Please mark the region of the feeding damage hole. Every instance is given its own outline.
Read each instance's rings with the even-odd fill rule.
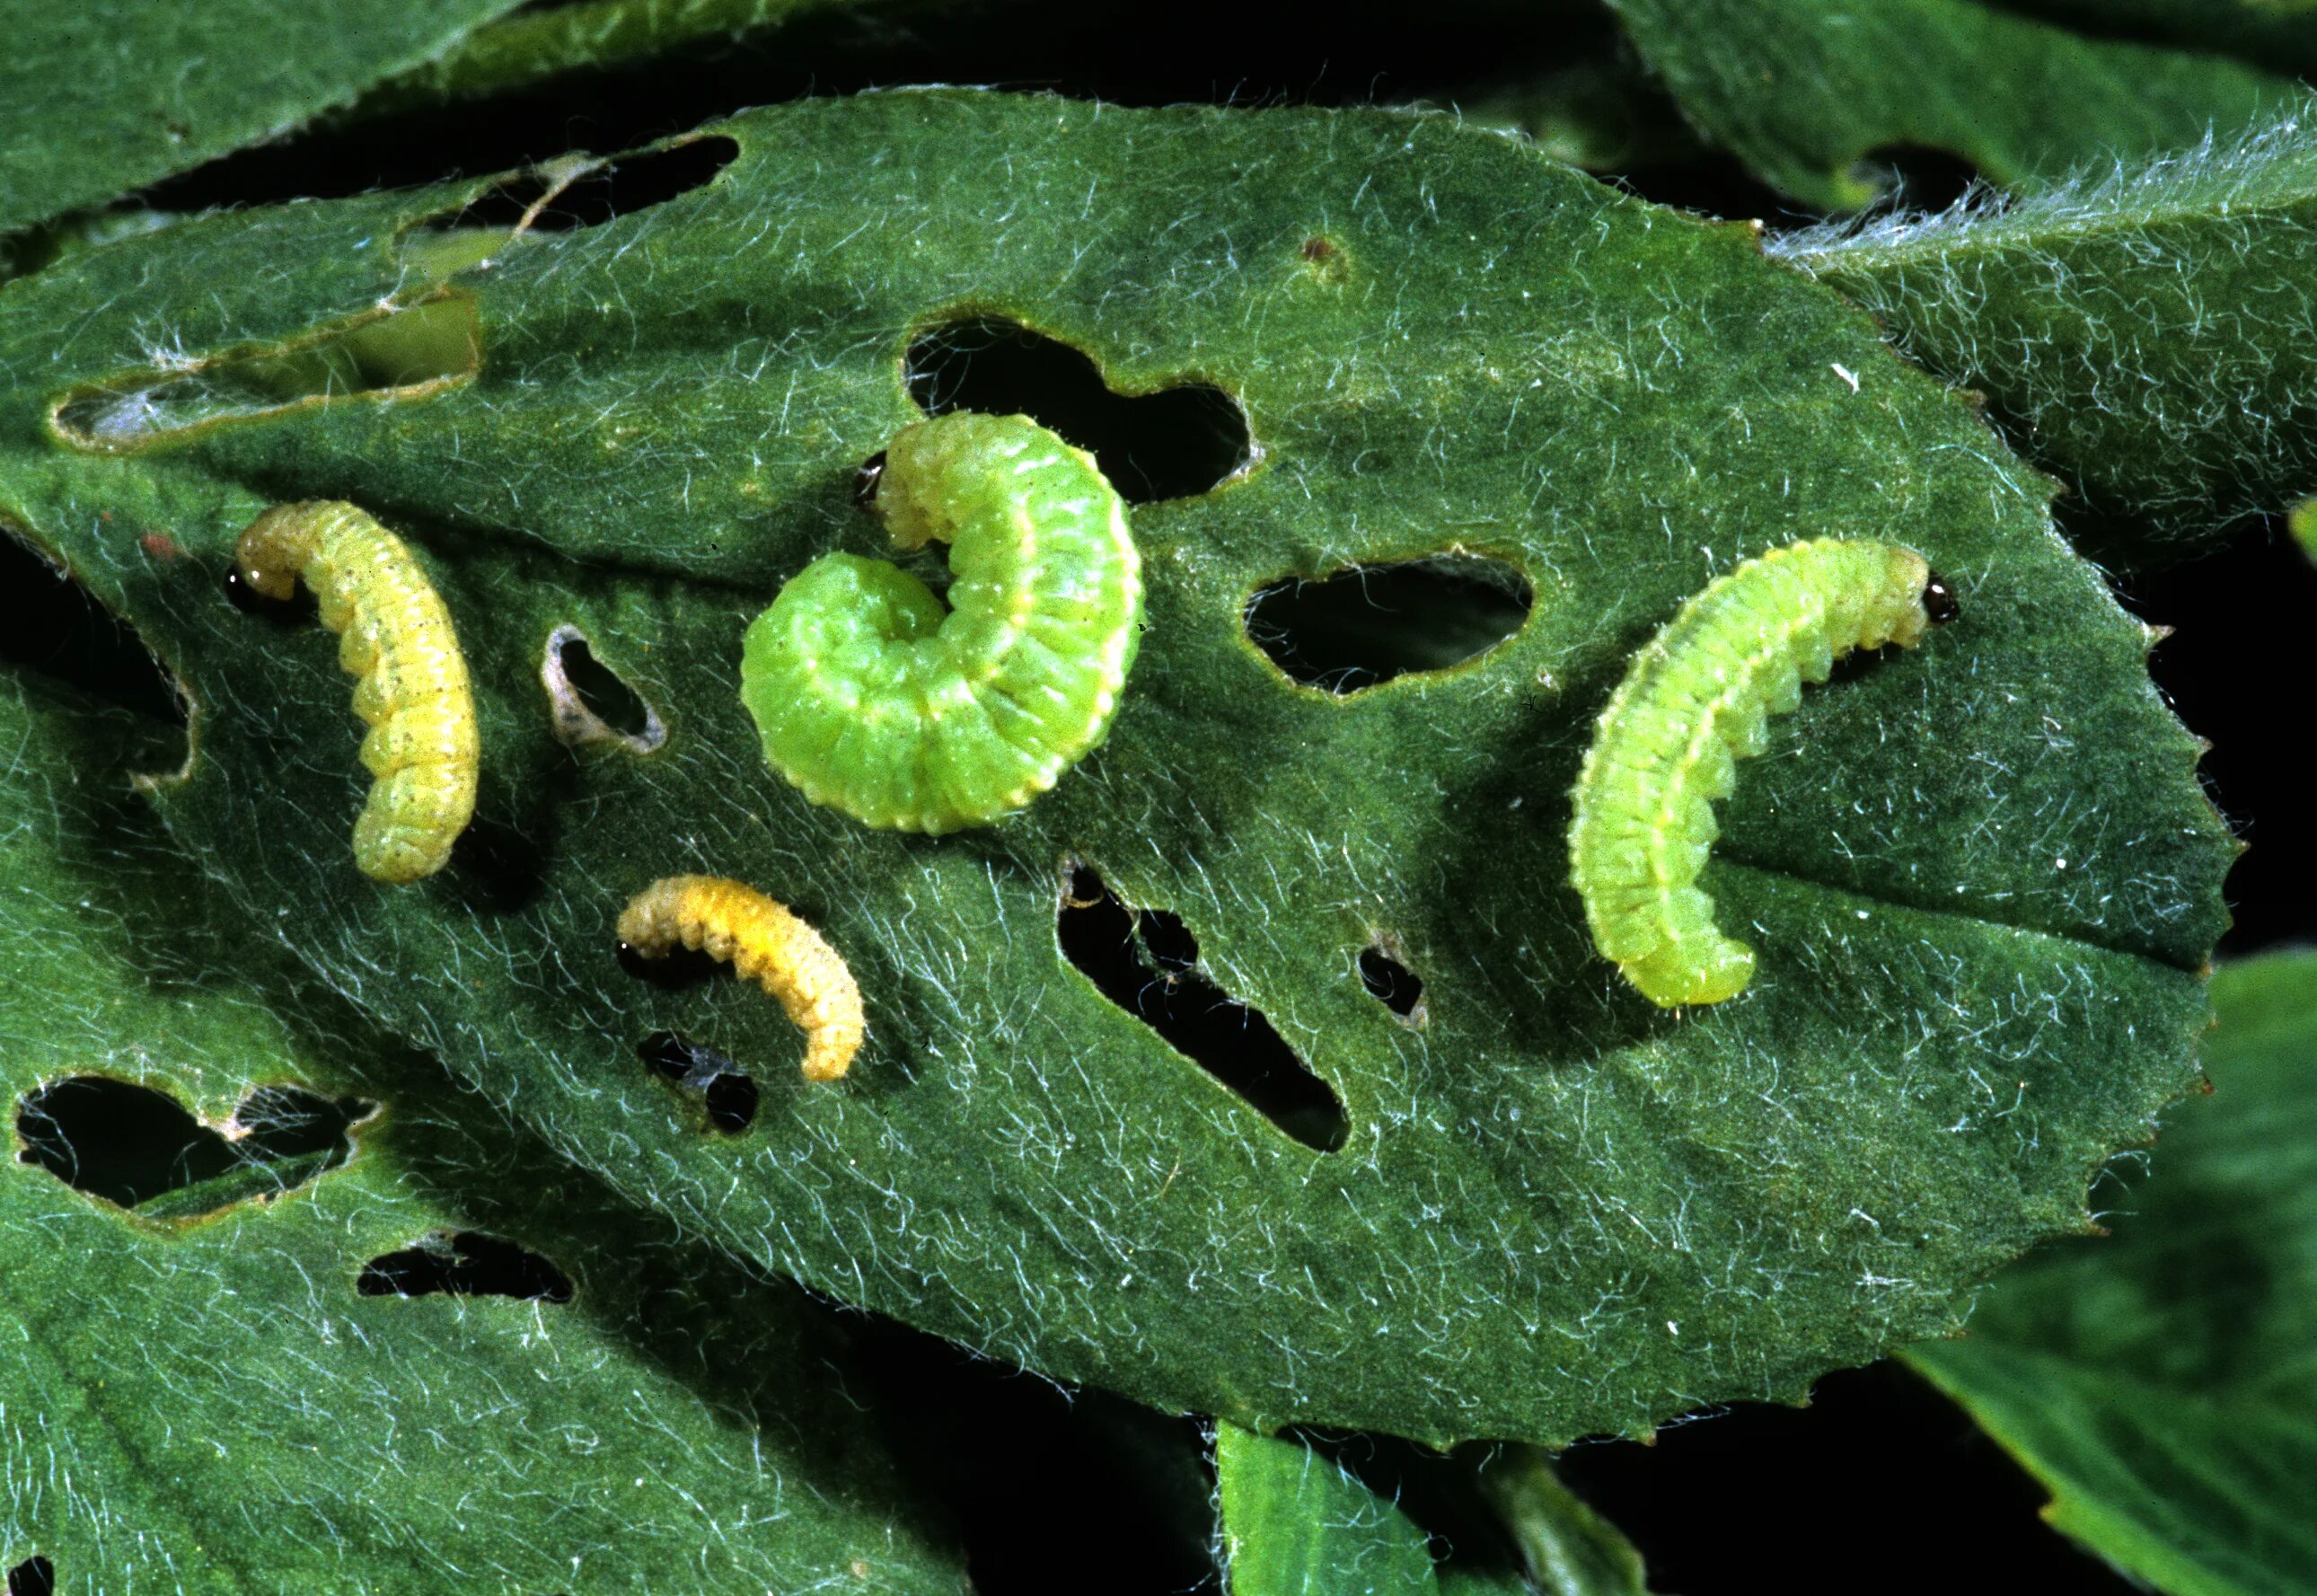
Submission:
[[[431,1233],[408,1248],[374,1258],[365,1265],[355,1284],[359,1296],[416,1297],[440,1293],[466,1296],[493,1296],[558,1305],[569,1304],[576,1291],[571,1279],[546,1259],[511,1242],[478,1232]]]
[[[480,336],[474,300],[461,293],[444,293],[406,307],[389,307],[335,327],[266,347],[197,357],[157,350],[148,365],[75,388],[55,405],[51,421],[58,439],[71,447],[98,453],[128,453],[219,424],[273,418],[308,407],[354,399],[380,401],[422,399],[470,380],[480,367]]]
[[[1109,1000],[1152,1027],[1164,1041],[1206,1070],[1294,1140],[1319,1152],[1336,1152],[1348,1137],[1348,1119],[1334,1089],[1309,1070],[1260,1012],[1229,996],[1199,972],[1197,943],[1177,916],[1161,910],[1129,909],[1110,892],[1096,872],[1082,864],[1067,866],[1057,920],[1057,939],[1065,956]]]
[[[1358,973],[1366,991],[1387,1007],[1395,1017],[1411,1028],[1421,1028],[1428,1018],[1423,997],[1423,982],[1399,959],[1395,946],[1385,938],[1362,951],[1357,961]]]
[[[698,1101],[711,1127],[734,1135],[749,1128],[757,1110],[760,1094],[757,1086],[725,1055],[674,1033],[662,1031],[649,1035],[638,1046],[639,1057],[658,1074],[672,1082]]]
[[[571,747],[610,741],[640,755],[654,752],[666,741],[666,728],[651,706],[619,675],[596,659],[585,635],[575,626],[562,625],[550,633],[543,654],[540,677],[547,691],[557,737]]]
[[[1141,396],[1124,396],[1111,390],[1094,361],[1076,348],[1008,321],[983,318],[946,324],[921,334],[908,347],[905,370],[910,396],[931,416],[962,409],[992,415],[1024,414],[1096,456],[1103,472],[1128,502],[1143,503],[1203,494],[1247,467],[1255,457],[1244,413],[1230,396],[1210,384],[1182,384]]]
[[[1478,657],[1517,634],[1532,612],[1534,590],[1518,570],[1501,561],[1475,556],[1446,555],[1399,563],[1354,567],[1320,580],[1288,579],[1256,591],[1244,612],[1248,638],[1292,681],[1342,695],[1375,686],[1404,675],[1445,669]]]
[[[709,184],[739,155],[739,145],[730,137],[713,135],[601,159],[582,156],[566,157],[508,176],[458,211],[427,220],[423,228],[437,232],[474,230],[508,236],[515,232],[558,233],[600,226],[666,202]]]
[[[1941,211],[1950,208],[1981,182],[1979,169],[1970,161],[1952,152],[1928,146],[1900,144],[1875,148],[1852,166],[1848,175],[1851,182],[1873,192],[1876,207],[1890,210]]]
[[[179,689],[135,631],[35,549],[13,536],[0,533],[0,666],[29,668],[76,686],[103,701],[177,729],[180,748],[188,712]],[[173,542],[165,550],[148,548],[148,558],[181,558]]]
[[[9,1569],[6,1578],[6,1596],[53,1596],[56,1587],[54,1565],[45,1556],[36,1555]]]
[[[20,1099],[15,1118],[20,1162],[36,1165],[80,1191],[151,1217],[183,1219],[204,1215],[246,1200],[269,1200],[343,1164],[353,1152],[351,1128],[375,1112],[375,1105],[353,1098],[330,1099],[293,1086],[267,1086],[249,1092],[222,1132],[195,1118],[168,1094],[113,1078],[88,1075],[60,1080]]]

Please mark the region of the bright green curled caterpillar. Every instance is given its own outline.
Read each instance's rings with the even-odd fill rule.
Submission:
[[[747,631],[740,695],[759,728],[767,761],[815,803],[832,806],[872,827],[939,834],[989,822],[1024,807],[1105,739],[1138,649],[1142,609],[1141,565],[1122,501],[1090,456],[1024,417],[955,413],[911,426],[894,437],[876,483],[874,505],[902,551],[944,540],[952,544],[947,603],[895,564],[840,553],[820,557],[789,582]]]
[[[1826,682],[1834,660],[1856,649],[1917,645],[1929,628],[1958,614],[1955,595],[1916,551],[1883,542],[1823,540],[1801,542],[1748,561],[1697,593],[1636,656],[1600,719],[1576,785],[1570,842],[1572,874],[1597,948],[1644,995],[1661,1007],[1722,1002],[1744,990],[1754,971],[1754,952],[1715,927],[1712,898],[1696,885],[1719,829],[1710,804],[1732,791],[1735,761],[1764,751],[1767,717],[1796,709],[1803,682]]]
[[[237,548],[237,572],[253,590],[270,600],[288,600],[300,577],[316,595],[323,624],[341,635],[341,665],[357,677],[353,710],[370,727],[360,758],[376,778],[353,833],[354,861],[362,873],[391,885],[413,883],[440,869],[471,817],[476,799],[479,745],[469,674],[446,607],[412,551],[399,538],[352,504],[312,501],[268,508],[241,534]]]

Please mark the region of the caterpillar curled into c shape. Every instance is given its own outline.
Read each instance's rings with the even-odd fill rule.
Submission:
[[[872,501],[903,551],[939,540],[952,543],[947,603],[895,564],[838,553],[821,557],[792,579],[747,631],[740,695],[760,730],[766,760],[815,803],[833,806],[873,827],[939,833],[988,822],[1026,806],[1105,737],[1139,645],[1142,605],[1141,566],[1122,500],[1091,457],[1025,417],[955,413],[908,426],[891,441]]]
[[[388,883],[410,883],[440,869],[473,814],[479,767],[479,737],[468,670],[446,607],[410,549],[401,539],[350,503],[312,502],[275,507],[260,515],[241,535],[236,550],[238,573],[253,590],[270,600],[287,600],[300,578],[316,595],[323,624],[340,634],[340,662],[357,680],[353,710],[371,728],[362,745],[361,759],[376,779],[353,836],[356,865],[365,874]]]
[[[1917,645],[1930,626],[1954,619],[1959,609],[1949,587],[1912,549],[1882,542],[1821,540],[1799,542],[1748,561],[1696,594],[1637,655],[1601,717],[1574,790],[1574,816],[1569,836],[1572,874],[1596,946],[1646,996],[1662,1007],[1720,1002],[1744,990],[1755,968],[1752,950],[1715,927],[1712,898],[1696,885],[1718,829],[1711,804],[1731,791],[1735,760],[1764,751],[1767,717],[1797,708],[1803,682],[1825,682],[1834,660],[1856,649]]]
[[[645,958],[663,958],[678,945],[732,964],[741,978],[757,981],[805,1034],[807,1045],[801,1071],[809,1080],[829,1081],[844,1077],[865,1035],[864,1009],[859,988],[845,961],[814,929],[783,905],[742,883],[704,875],[678,875],[657,881],[632,898],[618,919],[618,937]]]

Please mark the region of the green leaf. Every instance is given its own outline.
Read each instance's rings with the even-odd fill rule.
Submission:
[[[517,0],[318,0],[288,5],[274,0],[201,0],[197,3],[103,6],[21,4],[8,7],[5,56],[0,56],[0,232],[103,202],[270,136],[353,99],[359,89],[443,49],[476,23],[511,9]]]
[[[1476,122],[1515,129],[1528,136],[1548,157],[1593,172],[1627,174],[1659,164],[1703,162],[1713,156],[1670,98],[1628,49],[1620,45],[1540,75],[1507,84],[1493,85],[1458,97],[1458,112]]]
[[[1546,1455],[1534,1447],[1510,1446],[1498,1450],[1476,1469],[1476,1481],[1500,1514],[1519,1551],[1530,1582],[1547,1596],[1643,1596],[1647,1587],[1642,1559],[1632,1542],[1562,1484]]]
[[[2245,515],[2280,511],[2317,484],[2317,130],[2304,112],[2266,127],[2238,145],[2200,147],[2087,184],[2041,191],[2017,200],[1778,241],[1774,251],[1874,309],[1901,350],[1948,379],[1986,394],[1991,413],[2021,450],[2077,487],[2094,514],[2130,520],[2084,527],[2099,556],[2124,559],[2191,552]]]
[[[862,0],[579,0],[576,4],[529,8],[477,29],[451,48],[378,86],[359,109],[359,114],[377,113],[414,105],[469,100],[529,86],[566,71],[620,68],[689,47],[730,39],[813,14],[862,6]]]
[[[1766,183],[1819,210],[1850,210],[1874,199],[1878,186],[1863,165],[1873,157],[1927,148],[1964,158],[1988,181],[2004,186],[2137,154],[2188,146],[2216,126],[2225,133],[2248,126],[2262,110],[2299,97],[2293,83],[2224,59],[2149,45],[2091,38],[1969,0],[1608,0],[1642,52],[1708,140],[1729,149]]]
[[[307,992],[278,947],[210,913],[201,878],[122,781],[118,751],[144,735],[125,715],[0,674],[0,1080],[22,1157],[0,1166],[0,1384],[13,1487],[0,1497],[0,1567],[44,1555],[68,1592],[127,1591],[161,1579],[181,1592],[799,1590],[955,1592],[962,1570],[920,1538],[868,1420],[834,1389],[847,1356],[832,1316],[792,1288],[769,1287],[682,1242],[500,1124],[429,1062],[379,1042],[327,998]],[[174,1102],[250,1148],[282,1128],[252,1109],[285,1087],[366,1096],[377,1110],[351,1127],[353,1159],[291,1161],[123,1208],[72,1187],[40,1163],[76,1089],[100,1103]],[[441,1254],[440,1234],[479,1231],[537,1250],[577,1287],[568,1304],[459,1295],[376,1295],[359,1284],[382,1257]],[[78,1122],[66,1169],[88,1182],[129,1125]],[[190,1136],[135,1149],[158,1174],[196,1149]]]
[[[2306,76],[2317,71],[2317,4],[2309,0],[2004,0],[2016,9],[2036,12],[2112,34],[2161,40],[2199,51],[2223,51],[2258,63],[2267,68]]]
[[[2178,1596],[2245,1596],[2317,1590],[2317,952],[2271,955],[2223,967],[2211,983],[2218,1026],[2206,1050],[2214,1094],[2168,1125],[2147,1180],[2132,1188],[2111,1238],[2069,1242],[2001,1278],[1973,1320],[1969,1339],[1914,1349],[1909,1360],[1960,1402],[2053,1493],[2049,1520],[2125,1570]]]
[[[1292,1437],[1268,1438],[1225,1422],[1217,1430],[1214,1451],[1221,1536],[1233,1596],[1356,1596],[1368,1592],[1448,1592],[1454,1596],[1645,1596],[1642,1561],[1630,1542],[1561,1484],[1543,1451],[1525,1446],[1472,1446],[1455,1457],[1421,1457],[1433,1511],[1453,1515],[1454,1528],[1436,1538],[1409,1516],[1398,1494],[1409,1480],[1373,1486],[1328,1452]]]
[[[1761,260],[1750,231],[1660,211],[1445,117],[1140,111],[979,94],[915,93],[798,103],[720,125],[738,155],[712,184],[609,224],[520,239],[444,285],[401,284],[395,241],[481,185],[216,217],[113,247],[0,291],[0,508],[134,623],[200,706],[191,774],[159,795],[173,834],[333,986],[617,1188],[753,1262],[1050,1374],[1249,1423],[1291,1418],[1437,1439],[1636,1432],[1704,1401],[1799,1395],[1816,1374],[1952,1325],[1977,1282],[2043,1234],[2083,1226],[2086,1177],[2186,1085],[2232,841],[2195,782],[2196,749],[2147,684],[2144,633],[2050,530],[2044,492],[1959,398],[1897,359],[1838,296]],[[735,688],[742,631],[783,580],[830,548],[881,552],[882,529],[854,505],[855,470],[910,419],[909,350],[965,344],[1003,369],[998,317],[1084,350],[1117,394],[1212,383],[1244,413],[1258,457],[1213,489],[1135,506],[1151,625],[1110,741],[1019,818],[938,840],[867,831],[773,776]],[[1914,542],[1955,582],[1964,619],[1804,703],[1729,802],[1710,885],[1763,958],[1753,991],[1710,1011],[1659,1013],[1594,955],[1566,874],[1567,792],[1603,702],[1652,629],[1740,555],[1825,533]],[[478,823],[443,877],[389,892],[353,873],[346,838],[365,784],[330,640],[234,606],[222,588],[234,537],[266,501],[350,494],[418,541],[461,631],[486,749]],[[841,1086],[807,1087],[794,1030],[760,991],[724,979],[667,992],[621,968],[613,923],[631,894],[666,873],[731,874],[794,906],[848,959],[868,998],[869,1044]],[[1250,598],[1293,582],[1446,554],[1489,558],[1534,601],[1525,626],[1475,659],[1341,697],[1293,681],[1248,641]],[[1058,943],[1080,865],[1128,903],[1179,916],[1203,979],[1257,1009],[1323,1087],[1276,1121],[1095,985]],[[1125,407],[1094,386],[1043,417],[1109,445],[1109,468],[1186,457],[1221,475],[1213,398]],[[568,625],[663,719],[661,745],[559,742],[541,657]],[[635,1049],[665,1029],[734,1057],[765,1092],[746,1136],[684,1125]],[[1420,1017],[1370,995],[1361,964],[1388,955],[1424,983]]]
[[[1438,1590],[1426,1532],[1332,1459],[1293,1439],[1266,1437],[1225,1422],[1218,1430],[1215,1449],[1219,1501],[1232,1596],[1416,1596]]]

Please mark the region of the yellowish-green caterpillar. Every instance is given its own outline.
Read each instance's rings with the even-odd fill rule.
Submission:
[[[903,551],[939,540],[952,544],[947,603],[897,565],[842,553],[823,556],[791,580],[747,631],[740,696],[757,723],[767,761],[814,802],[832,806],[872,827],[938,833],[986,823],[1024,807],[1105,737],[1138,648],[1143,600],[1140,561],[1121,498],[1089,456],[1025,417],[955,413],[906,427],[890,444],[872,502]]]
[[[756,981],[782,1004],[789,1018],[805,1033],[807,1046],[801,1071],[811,1081],[832,1081],[845,1076],[865,1036],[864,1007],[859,987],[844,959],[814,929],[777,901],[736,880],[702,875],[678,875],[656,881],[631,900],[618,920],[618,937],[644,958],[663,958],[679,945],[732,964],[740,977]]]
[[[440,869],[473,814],[480,750],[467,668],[447,610],[411,550],[392,533],[350,503],[310,502],[276,507],[260,515],[238,539],[236,565],[244,582],[268,600],[287,600],[300,578],[316,595],[323,624],[340,634],[340,662],[357,680],[353,710],[371,728],[362,745],[361,759],[376,779],[353,836],[356,867],[373,878],[393,884],[410,883]]]
[[[1767,718],[1797,708],[1803,682],[1825,682],[1834,660],[1856,649],[1917,645],[1928,629],[1959,613],[1953,593],[1914,550],[1879,542],[1805,541],[1748,561],[1699,592],[1636,656],[1600,719],[1576,785],[1570,842],[1572,874],[1597,948],[1659,1007],[1721,1002],[1744,990],[1754,970],[1754,952],[1715,927],[1713,899],[1696,884],[1719,830],[1711,805],[1732,789],[1735,760],[1764,751]]]

